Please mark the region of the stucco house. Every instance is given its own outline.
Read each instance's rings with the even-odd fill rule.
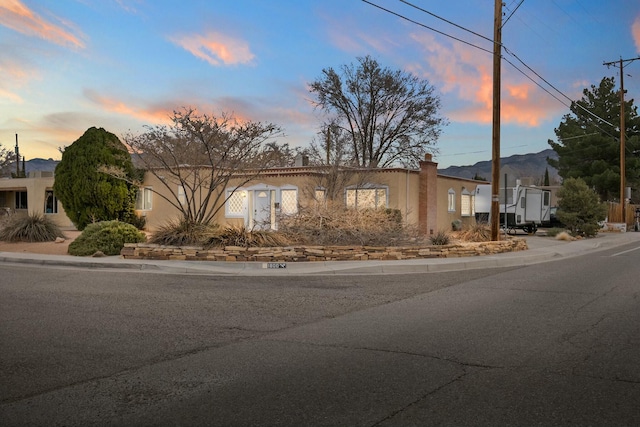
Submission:
[[[42,213],[49,217],[59,226],[63,228],[73,228],[73,224],[67,216],[62,206],[56,198],[53,191],[54,173],[50,171],[33,171],[23,178],[0,178],[0,215],[8,215],[12,214],[23,215],[34,212],[37,213]]]
[[[453,220],[464,224],[474,224],[474,192],[480,181],[437,175],[437,163],[432,161],[431,155],[427,154],[419,169],[395,168],[368,170],[354,170],[350,179],[338,190],[340,199],[350,208],[386,208],[399,210],[405,223],[417,225],[422,235],[429,235],[441,230],[451,230]],[[278,229],[277,219],[280,214],[294,214],[302,207],[325,200],[327,189],[322,185],[326,173],[323,168],[302,165],[293,167],[266,169],[256,179],[242,185],[232,180],[224,191],[225,206],[218,211],[214,219],[218,224],[243,225],[249,228],[259,227],[271,229]],[[73,227],[52,191],[54,177],[52,172],[33,172],[26,178],[0,179],[0,207],[15,213],[42,212],[52,217],[57,224],[63,227]],[[137,215],[145,217],[148,231],[153,231],[168,221],[179,217],[179,211],[164,198],[184,201],[184,193],[182,188],[160,181],[165,178],[159,173],[146,173],[136,205]]]
[[[473,198],[478,181],[437,175],[437,165],[429,154],[420,164],[420,169],[394,168],[367,170],[351,170],[351,177],[339,191],[339,198],[349,208],[386,208],[399,210],[405,223],[418,225],[421,232],[426,235],[432,234],[441,229],[449,230],[453,221],[458,220],[463,224],[474,224]],[[224,191],[225,206],[216,214],[215,221],[220,224],[243,225],[248,228],[278,229],[277,218],[282,214],[295,214],[300,207],[307,207],[327,199],[327,190],[323,185],[327,173],[324,168],[302,165],[291,167],[267,169],[259,177],[243,185],[238,184],[242,179],[232,180]],[[136,209],[137,214],[146,218],[147,227],[152,231],[169,220],[177,218],[178,212],[165,198],[172,200],[184,200],[183,190],[180,186],[166,183],[161,173],[146,173],[144,184],[141,188]]]

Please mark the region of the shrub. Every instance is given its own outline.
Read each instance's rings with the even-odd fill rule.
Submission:
[[[65,236],[58,226],[48,217],[41,213],[30,213],[26,216],[20,215],[13,215],[4,220],[0,226],[0,240],[8,242],[41,242],[54,241],[59,237],[65,238]]]
[[[207,247],[220,247],[229,246],[252,247],[263,247],[286,246],[290,244],[289,239],[281,233],[263,230],[248,230],[244,227],[236,227],[229,226],[218,229],[205,245]]]
[[[568,228],[572,235],[596,236],[600,228],[598,222],[603,220],[606,217],[607,209],[606,205],[600,202],[598,194],[587,186],[584,180],[577,178],[568,178],[563,183],[562,188],[558,191],[559,207],[557,214],[558,219]]]
[[[172,246],[205,246],[214,235],[219,226],[216,223],[215,225],[198,223],[180,218],[180,219],[167,222],[156,230],[152,235],[150,239],[150,243]]]
[[[303,244],[326,245],[386,245],[397,245],[415,241],[418,233],[411,227],[403,224],[401,211],[393,209],[368,209],[362,210],[350,209],[338,204],[327,203],[326,205],[318,207],[301,207],[296,215],[279,217],[279,231],[286,235],[292,241]]]
[[[565,229],[561,228],[554,227],[554,228],[547,229],[546,234],[547,236],[551,237],[555,237],[564,232],[566,232]]]
[[[62,205],[67,215],[79,230],[96,221],[118,220],[125,221],[135,216],[134,210],[137,187],[130,183],[133,179],[135,172],[130,153],[115,134],[109,132],[102,128],[91,127],[79,138],[63,150],[61,160],[56,167],[53,188],[56,197]],[[122,170],[124,179],[119,179],[100,170],[110,168]]]
[[[443,230],[439,230],[429,238],[432,245],[448,245],[451,241],[451,237],[447,231]]]
[[[146,236],[133,225],[115,220],[94,223],[87,226],[84,230],[69,246],[68,251],[70,255],[85,256],[93,255],[98,252],[102,252],[106,255],[119,255],[125,243],[141,243],[146,241]]]
[[[475,224],[464,227],[461,232],[458,233],[458,237],[462,240],[472,242],[485,242],[491,240],[491,231],[490,227],[486,224],[480,223],[475,223]]]
[[[572,241],[576,239],[575,238],[571,236],[568,232],[564,231],[562,231],[555,235],[556,240],[568,241]]]

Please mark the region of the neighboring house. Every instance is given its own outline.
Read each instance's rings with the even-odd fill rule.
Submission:
[[[399,210],[406,223],[417,225],[422,235],[433,234],[440,230],[451,230],[453,220],[460,220],[463,225],[474,223],[473,199],[476,186],[483,182],[455,177],[438,176],[437,165],[428,153],[419,170],[400,168],[365,170],[351,170],[352,177],[338,192],[340,201],[352,208],[386,208]],[[249,228],[278,229],[277,218],[283,214],[296,214],[301,207],[311,207],[327,198],[326,189],[323,185],[326,175],[323,168],[310,166],[267,169],[258,178],[242,186],[238,186],[239,178],[224,189],[225,207],[220,209],[214,221],[222,225],[243,225]],[[0,206],[18,214],[30,212],[41,212],[51,216],[58,225],[65,227],[73,226],[53,194],[53,172],[37,172],[29,172],[28,178],[0,179]],[[185,193],[177,185],[168,187],[153,174],[147,172],[136,203],[137,214],[146,218],[147,230],[152,231],[169,221],[179,218],[179,211],[160,195],[175,200],[168,192],[172,190],[181,203],[185,203]]]
[[[68,228],[73,227],[73,225],[53,193],[54,173],[43,171],[31,171],[26,178],[0,178],[0,215],[12,214],[25,215],[29,213],[42,213],[49,217],[59,226],[63,228]]]

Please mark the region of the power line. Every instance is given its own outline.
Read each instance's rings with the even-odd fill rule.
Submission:
[[[383,7],[371,2],[367,0],[361,0],[368,4],[407,21],[440,34],[478,49],[493,55],[493,52],[456,37],[450,35],[438,30]],[[596,115],[566,95],[558,89],[525,63],[519,57],[502,45],[506,52],[511,55],[535,75],[563,97],[570,101],[572,105],[583,110],[593,117],[613,127],[616,127],[604,119]],[[434,17],[484,39],[493,42],[492,40],[473,31],[452,22],[433,13],[412,4],[404,0],[399,0],[402,2]],[[508,60],[503,55],[502,58],[519,72],[566,107],[571,108],[543,87],[531,77]],[[611,136],[608,132],[595,125],[601,131]],[[522,3],[523,0],[517,5],[516,10]]]
[[[413,4],[405,0],[399,0],[403,3],[432,16],[458,28],[470,33],[476,36],[486,40],[491,43],[495,42],[492,39],[482,35],[467,28],[453,22],[437,15],[431,12]]]
[[[361,0],[365,3],[405,20],[421,27],[425,28],[442,35],[468,45],[475,48],[492,54],[493,52],[489,50],[476,45],[443,32],[435,29],[419,22],[411,19],[405,16],[378,5],[367,0]]]

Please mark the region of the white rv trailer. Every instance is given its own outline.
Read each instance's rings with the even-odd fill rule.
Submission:
[[[507,189],[500,192],[500,225],[508,233],[515,233],[516,229],[521,229],[528,233],[533,234],[542,223],[550,222],[550,191],[531,186],[522,186],[518,180],[516,186]],[[474,200],[474,204],[477,222],[490,222],[491,202],[491,185],[477,185]]]

